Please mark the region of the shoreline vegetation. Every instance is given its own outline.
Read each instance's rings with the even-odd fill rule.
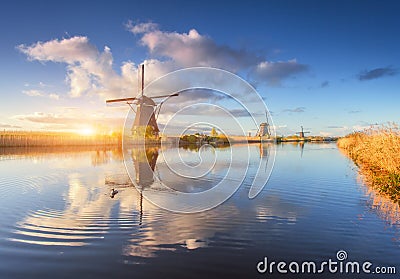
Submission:
[[[371,128],[360,132],[356,132],[339,139],[337,143],[338,147],[346,153],[354,162],[359,168],[361,173],[367,184],[387,196],[396,203],[400,204],[400,129],[395,123],[388,126],[384,126],[377,128]]]
[[[218,133],[214,130],[212,130],[210,135],[201,134],[199,133],[189,135],[184,135],[180,136],[178,141],[180,146],[189,145],[197,145],[210,144],[216,146],[224,146],[236,143],[274,143],[297,142],[331,142],[339,140],[337,137],[331,137],[313,136],[301,137],[297,135],[269,137],[265,136],[259,137],[261,136],[228,136],[222,133]]]
[[[0,147],[40,147],[63,146],[122,146],[122,133],[82,135],[76,133],[41,131],[0,131]],[[181,145],[190,144],[208,143],[220,146],[226,145],[232,143],[249,143],[272,142],[280,143],[283,142],[328,142],[338,140],[334,137],[324,137],[316,136],[300,137],[296,135],[284,137],[269,138],[262,137],[227,136],[219,134],[209,136],[203,135],[187,135],[180,137],[176,136],[168,137],[162,137],[160,141],[152,138],[146,138],[146,144],[158,144],[161,142]],[[132,142],[133,145],[138,144],[143,144],[144,140],[141,138]]]
[[[2,131],[0,134],[0,147],[34,147],[57,146],[117,146],[121,145],[121,134],[104,134],[82,135],[74,133],[62,132],[49,132],[27,131]]]

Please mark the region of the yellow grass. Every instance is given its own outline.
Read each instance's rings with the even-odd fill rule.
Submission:
[[[400,203],[400,132],[399,127],[394,123],[389,126],[384,126],[377,128],[371,128],[361,132],[356,132],[338,140],[338,147],[344,150],[360,168],[360,170],[368,183],[381,192],[386,194],[393,200]]]
[[[71,133],[52,132],[18,131],[4,131],[0,133],[0,147],[22,147],[45,146],[97,146],[120,145],[121,139],[121,135],[82,135]]]

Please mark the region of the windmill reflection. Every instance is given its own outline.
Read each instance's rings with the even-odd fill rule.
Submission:
[[[154,180],[154,172],[159,153],[159,146],[149,146],[151,147],[145,145],[144,147],[134,148],[131,150],[131,154],[134,167],[135,171],[135,180],[137,184],[140,195],[139,198],[139,212],[140,210],[139,219],[139,225],[142,226],[143,212],[143,190],[149,187],[153,184]]]
[[[271,151],[271,143],[260,143],[259,147],[260,157],[260,158],[265,166],[264,169],[265,174],[267,171],[269,160],[270,155]]]
[[[299,142],[299,146],[301,150],[301,159],[303,157],[304,147],[305,143],[302,141],[303,142]]]
[[[154,181],[154,172],[159,153],[159,146],[152,146],[150,147],[146,146],[144,147],[136,148],[131,150],[131,154],[134,165],[135,171],[135,180],[141,190],[152,185]]]
[[[269,150],[271,146],[269,145],[271,144],[260,143],[259,146],[260,158],[267,158],[268,160],[270,150]]]

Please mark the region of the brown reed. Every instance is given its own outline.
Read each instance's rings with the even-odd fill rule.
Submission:
[[[73,133],[49,132],[25,131],[2,131],[0,134],[0,147],[25,147],[48,146],[98,146],[121,145],[121,135],[110,135],[106,134],[102,135],[98,134],[94,135],[81,135]]]
[[[394,123],[385,126],[373,127],[360,132],[355,132],[339,139],[337,143],[338,147],[342,149],[355,163],[360,169],[361,173],[367,182],[374,188],[387,195],[393,200],[400,204],[400,131],[398,126]]]

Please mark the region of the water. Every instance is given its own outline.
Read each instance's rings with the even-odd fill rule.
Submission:
[[[363,185],[355,167],[336,147],[334,144],[277,145],[275,167],[267,185],[255,199],[249,200],[248,194],[259,160],[268,160],[268,148],[260,149],[259,145],[250,145],[250,160],[248,173],[238,191],[227,201],[212,210],[193,214],[173,213],[159,208],[146,200],[132,184],[124,165],[122,152],[117,150],[73,149],[2,149],[0,158],[0,278],[105,278],[109,277],[150,278],[202,278],[206,277],[231,278],[271,278],[279,274],[259,274],[255,265],[266,257],[272,261],[310,261],[321,262],[330,259],[336,260],[336,252],[341,249],[346,251],[350,260],[363,262],[368,260],[375,266],[395,266],[400,273],[400,221],[398,208]],[[226,173],[229,149],[204,148],[200,157],[197,150],[152,148],[145,151],[129,150],[142,192],[155,186],[150,170],[155,169],[156,176],[176,190],[184,192],[200,192],[212,188]],[[179,151],[187,166],[197,166],[202,159],[210,163],[217,154],[222,161],[215,169],[194,182],[169,171],[163,154],[175,154]],[[245,161],[230,165],[236,172],[248,165]],[[304,276],[308,278],[338,278],[325,272],[323,276]],[[109,192],[114,187],[119,193],[112,199]],[[396,278],[396,275],[376,275],[376,278]],[[241,152],[247,150],[247,146],[232,146]],[[356,278],[374,278],[374,275],[361,275]]]

